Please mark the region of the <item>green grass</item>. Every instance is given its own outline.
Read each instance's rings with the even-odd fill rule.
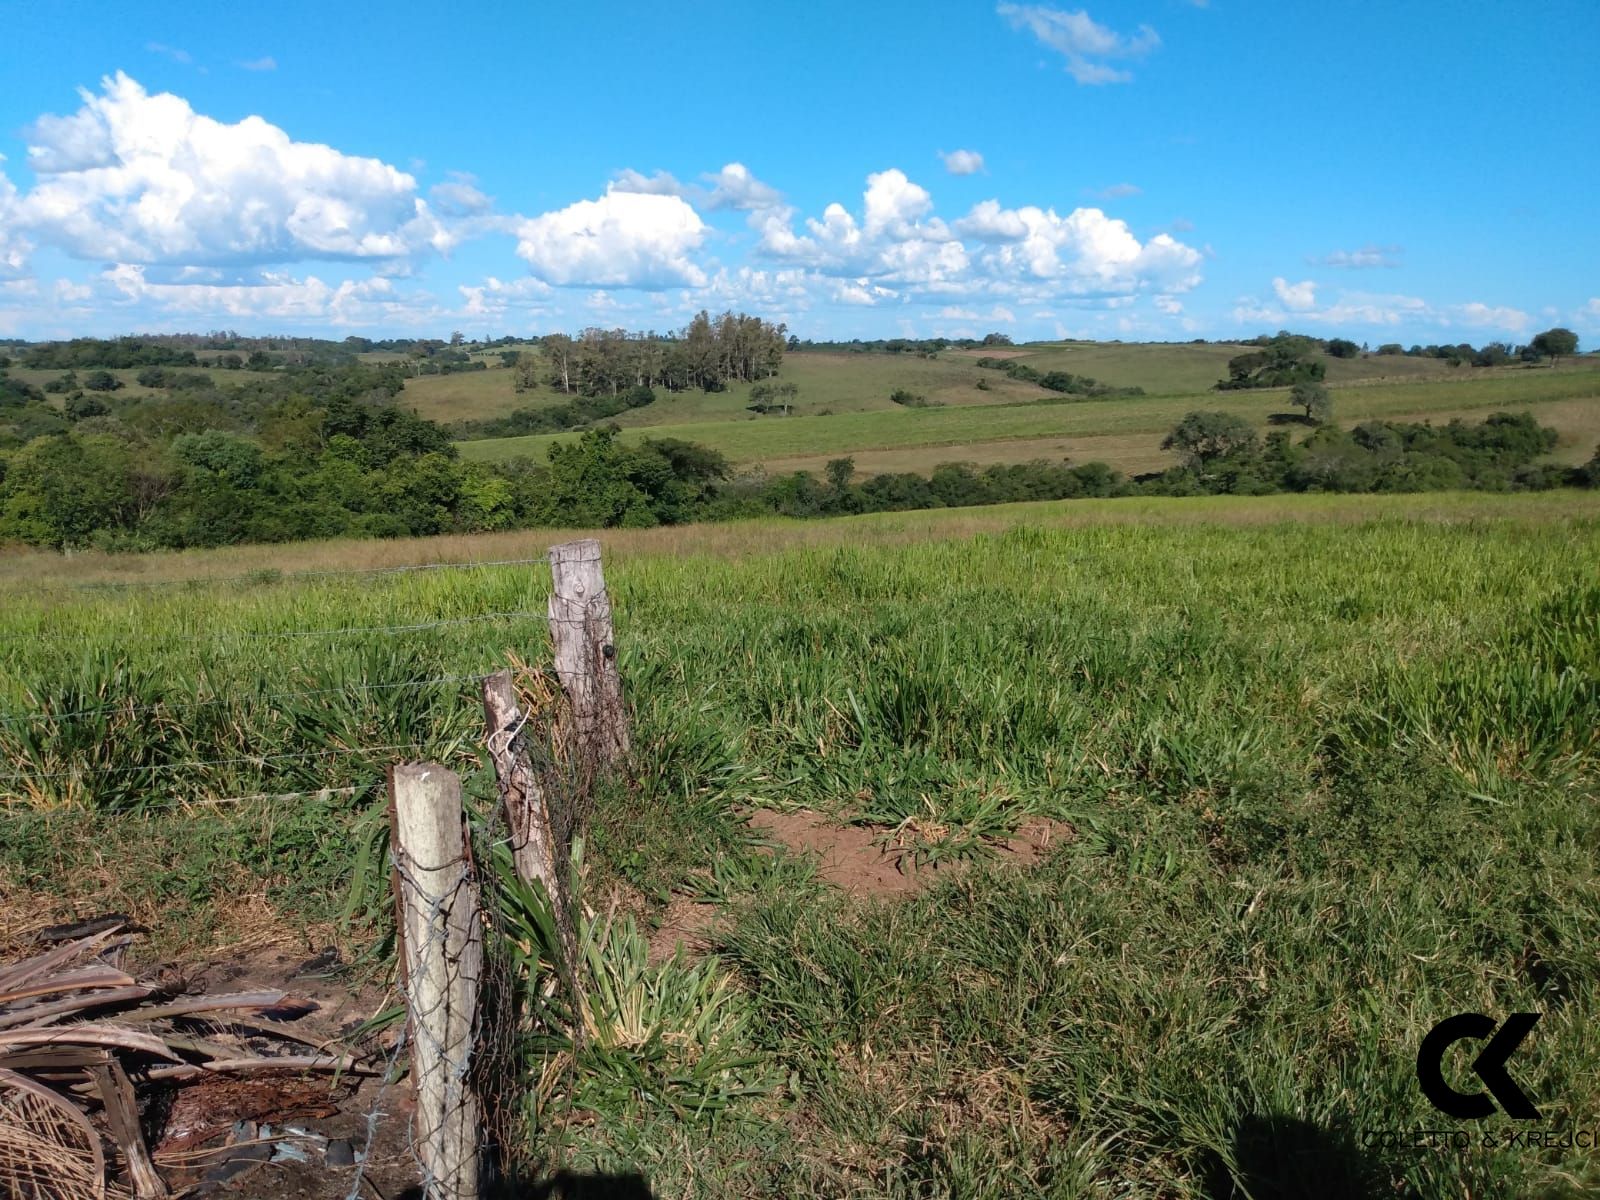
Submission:
[[[1600,1121],[1600,1049],[1596,1046],[1600,725],[1600,497],[1557,492],[1534,496],[1308,497],[1083,503],[614,536],[608,572],[638,755],[633,787],[603,799],[589,843],[591,903],[603,913],[612,887],[649,920],[672,893],[717,900],[716,965],[652,971],[623,922],[597,974],[649,1027],[566,1076],[578,1120],[544,1111],[531,1151],[576,1169],[643,1170],[661,1196],[1561,1196],[1600,1186],[1592,1151],[1482,1148],[1515,1124],[1499,1116],[1474,1127],[1471,1150],[1363,1150],[1365,1132],[1459,1127],[1428,1109],[1412,1078],[1417,1041],[1438,1019],[1463,1010],[1545,1014],[1512,1068],[1541,1105],[1540,1128],[1593,1129]],[[402,743],[460,766],[477,801],[487,796],[471,685],[421,682],[495,667],[506,649],[547,662],[541,618],[300,639],[252,635],[540,610],[548,579],[541,567],[352,578],[282,579],[118,592],[16,591],[0,615],[0,712],[111,708],[99,718],[56,718],[26,737],[0,723],[7,769],[33,778],[13,796],[0,849],[0,910],[28,922],[119,906],[203,946],[235,936],[243,896],[294,922],[333,923],[382,807],[375,796],[206,807],[205,798],[377,782],[385,754],[179,768],[136,787],[95,771]],[[1074,834],[1039,868],[1023,872],[987,854],[917,898],[853,902],[749,846],[735,815],[746,807],[801,805],[843,822],[916,823],[928,841],[999,834],[1032,813],[1071,823]]]
[[[742,463],[919,447],[954,447],[1023,439],[1144,435],[1154,448],[1184,413],[1198,407],[1242,414],[1266,429],[1269,414],[1288,410],[1286,389],[1170,397],[1113,398],[1065,403],[906,409],[886,403],[879,411],[842,412],[832,416],[772,416],[626,428],[625,442],[668,435],[705,444]],[[1563,401],[1583,401],[1569,416],[1588,430],[1596,427],[1594,399],[1600,395],[1600,374],[1584,369],[1565,371],[1518,371],[1454,378],[1438,383],[1372,383],[1335,389],[1336,416],[1344,425],[1370,419],[1486,414],[1502,408],[1532,408]],[[552,442],[575,439],[576,433],[459,442],[463,457],[476,461],[500,461],[521,455],[542,458]],[[653,412],[668,400],[639,412]]]

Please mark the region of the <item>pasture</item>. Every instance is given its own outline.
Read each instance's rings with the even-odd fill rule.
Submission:
[[[1030,395],[1004,400],[1000,391],[972,393],[988,401],[913,410],[889,403],[886,390],[878,407],[818,416],[803,402],[792,415],[757,415],[738,409],[732,392],[682,400],[666,397],[617,419],[626,442],[668,436],[705,444],[740,465],[804,462],[809,466],[859,452],[919,451],[918,465],[1013,453],[1010,462],[1037,456],[1037,440],[1052,441],[1076,461],[1093,461],[1093,439],[1116,436],[1123,461],[1146,468],[1167,463],[1160,440],[1188,411],[1199,408],[1237,413],[1265,431],[1273,415],[1289,412],[1287,389],[1094,399],[1065,397],[1026,385],[1012,384]],[[1497,410],[1529,411],[1559,429],[1563,462],[1584,461],[1600,440],[1600,370],[1586,363],[1560,369],[1464,371],[1435,380],[1392,382],[1377,379],[1333,388],[1336,420],[1347,426],[1368,419],[1447,420],[1455,415],[1477,420]],[[458,442],[462,456],[473,461],[499,461],[518,456],[543,457],[552,442],[576,439],[577,433],[568,433]],[[704,411],[713,404],[726,411],[713,420]],[[1009,384],[995,371],[970,371]],[[687,419],[693,406],[701,409],[700,419]],[[1072,439],[1085,439],[1085,449],[1074,448]]]
[[[659,1195],[1556,1196],[1600,1187],[1600,1161],[1583,1149],[1481,1142],[1516,1123],[1491,1117],[1466,1149],[1383,1143],[1382,1134],[1439,1127],[1412,1075],[1418,1039],[1455,1011],[1543,1013],[1515,1068],[1540,1103],[1542,1129],[1593,1129],[1600,1121],[1600,1052],[1595,1043],[1600,670],[1600,496],[1554,493],[1100,501],[602,534],[638,751],[629,788],[601,798],[586,851],[585,900],[665,937],[692,927],[691,959],[648,976],[654,1024],[626,1079],[600,1058],[579,1062],[566,1113],[544,1109],[529,1145],[580,1170],[644,1170]],[[388,897],[373,849],[385,762],[422,756],[458,765],[480,803],[487,794],[473,677],[516,655],[544,662],[547,571],[536,562],[358,575],[403,563],[530,558],[563,534],[522,532],[448,541],[257,547],[130,560],[24,554],[0,562],[0,729],[8,835],[0,852],[0,942],[63,916],[115,907],[151,924],[179,956],[268,941],[373,945]],[[919,869],[894,895],[840,891],[817,862],[749,824],[752,813],[798,813],[841,836],[860,832]],[[1026,865],[1004,847],[1025,822],[1048,822],[1056,837]]]

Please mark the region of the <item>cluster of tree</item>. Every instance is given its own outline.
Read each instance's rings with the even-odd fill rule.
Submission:
[[[1228,377],[1215,385],[1216,390],[1232,390],[1291,386],[1304,382],[1318,383],[1325,377],[1326,365],[1315,357],[1320,347],[1317,340],[1281,331],[1274,337],[1257,342],[1258,349],[1235,356],[1228,363]]]
[[[1537,462],[1556,445],[1556,431],[1539,425],[1530,414],[1495,414],[1475,425],[1456,420],[1440,425],[1372,421],[1346,431],[1326,424],[1298,443],[1284,430],[1275,430],[1262,440],[1243,418],[1224,412],[1191,412],[1167,437],[1162,447],[1181,454],[1182,466],[1138,480],[1145,493],[1164,495],[1218,493],[1259,494],[1278,492],[1411,492],[1452,489],[1535,490],[1564,486],[1592,487],[1600,483],[1600,450],[1587,466],[1572,468]]]
[[[785,327],[750,315],[725,312],[715,319],[703,310],[681,331],[667,335],[589,328],[575,337],[554,333],[539,340],[547,365],[547,384],[565,394],[616,395],[629,387],[662,388],[674,392],[697,388],[710,392],[721,391],[731,382],[754,382],[771,377],[778,372],[787,343]],[[515,366],[519,391],[538,386],[538,365],[525,355]]]
[[[460,441],[558,432],[579,428],[655,402],[657,393],[647,387],[631,387],[613,396],[579,397],[570,401],[539,407],[521,407],[502,417],[454,423],[450,431]]]
[[[180,372],[161,367],[147,367],[136,375],[136,381],[140,386],[153,389],[192,389],[209,388],[215,386],[210,376],[202,372]]]
[[[1443,359],[1456,366],[1467,364],[1477,367],[1488,367],[1506,365],[1516,362],[1537,363],[1549,360],[1553,365],[1561,358],[1577,354],[1579,338],[1572,330],[1556,327],[1537,334],[1527,344],[1519,345],[1502,342],[1492,342],[1476,349],[1469,343],[1450,345],[1413,345],[1406,349],[1399,343],[1386,343],[1379,346],[1376,353],[1381,356],[1404,356]]]
[[[1012,379],[1035,384],[1048,390],[1068,395],[1090,398],[1144,395],[1141,387],[1116,387],[1102,383],[1090,377],[1076,375],[1063,371],[1040,372],[1036,368],[1015,360],[986,357],[977,360],[976,365],[981,368],[1001,371]]]
[[[412,373],[416,375],[434,375],[486,370],[489,366],[484,360],[475,358],[463,351],[445,347],[418,358],[412,365]]]
[[[749,409],[761,414],[767,414],[778,411],[788,415],[798,394],[798,386],[791,381],[757,383],[751,388]]]
[[[19,365],[34,369],[127,368],[151,366],[198,366],[199,362],[193,350],[176,348],[167,344],[149,339],[128,337],[115,339],[79,338],[67,342],[49,343],[29,348],[18,356]]]
[[[704,519],[723,519],[771,514],[802,518],[850,514],[1119,495],[1128,493],[1131,485],[1126,478],[1101,462],[1073,466],[1065,461],[993,465],[981,470],[968,463],[940,464],[929,477],[914,473],[885,473],[855,482],[853,458],[830,460],[821,479],[804,471],[769,479],[745,477],[713,486]]]

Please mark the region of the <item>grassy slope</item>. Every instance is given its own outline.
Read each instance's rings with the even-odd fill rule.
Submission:
[[[1034,439],[1139,435],[1157,452],[1161,437],[1189,410],[1199,407],[1236,412],[1266,428],[1268,415],[1287,409],[1287,391],[1269,391],[1086,400],[1063,404],[965,405],[934,409],[903,409],[888,404],[884,410],[843,412],[830,416],[775,416],[696,421],[625,429],[625,441],[652,436],[678,436],[719,449],[737,464],[921,447],[949,447],[939,462],[962,458],[964,449],[981,444]],[[1346,425],[1364,419],[1484,414],[1502,408],[1533,408],[1560,402],[1570,447],[1591,446],[1600,429],[1594,398],[1600,394],[1600,373],[1582,369],[1459,374],[1428,382],[1368,382],[1335,389],[1336,413]],[[493,462],[518,455],[542,457],[551,442],[578,436],[565,433],[459,443],[464,458]],[[666,399],[641,412],[662,416],[676,411]],[[1073,451],[1075,459],[1093,457]]]
[[[607,880],[638,900],[671,891],[716,901],[723,923],[712,933],[748,1021],[736,1039],[776,1090],[713,1123],[620,1093],[568,1127],[565,1157],[574,1168],[643,1168],[661,1195],[1228,1195],[1229,1179],[1258,1195],[1526,1195],[1596,1175],[1592,1154],[1558,1150],[1370,1152],[1361,1132],[1440,1127],[1413,1084],[1415,1043],[1434,1021],[1460,1010],[1546,1014],[1515,1065],[1543,1106],[1541,1127],[1593,1129],[1600,1118],[1594,849],[1600,839],[1594,730],[1600,722],[1599,496],[1288,497],[1091,503],[603,535],[640,755],[638,789],[603,808],[591,842],[591,900],[604,912]],[[354,691],[490,669],[507,647],[543,661],[540,567],[64,595],[38,589],[38,557],[6,569],[36,582],[0,615],[0,708],[97,707],[133,696],[171,708],[25,742],[6,724],[8,770],[28,770],[38,754],[119,766],[404,742],[471,772],[470,792],[487,794],[472,751],[479,717],[469,684]],[[357,846],[383,814],[376,800],[197,805],[204,796],[376,782],[383,755],[174,771],[122,795],[183,801],[182,814],[51,819],[13,810],[0,859],[0,922],[28,928],[67,912],[132,910],[192,949],[240,938],[277,911],[326,927],[345,895]],[[940,853],[1038,812],[1071,822],[1076,834],[1035,872],[984,866],[899,906],[845,901],[744,847],[731,811],[748,804],[812,806],[844,820],[873,819]],[[404,633],[261,641],[264,632],[445,620],[506,609],[534,616]],[[481,558],[534,549],[526,533],[449,546]],[[261,548],[286,567],[340,559],[340,548]],[[225,551],[180,559],[189,570],[271,562]]]

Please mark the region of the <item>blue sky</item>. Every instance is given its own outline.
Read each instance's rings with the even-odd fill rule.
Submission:
[[[671,329],[701,308],[757,311],[810,338],[1009,333],[1014,337],[1215,338],[1291,329],[1374,342],[1516,341],[1557,323],[1600,345],[1600,4],[1558,1],[1521,12],[1490,3],[1339,3],[1143,0],[1076,7],[1015,3],[816,4],[699,4],[244,6],[121,3],[13,7],[0,55],[0,336],[171,330],[497,336],[599,325]]]

